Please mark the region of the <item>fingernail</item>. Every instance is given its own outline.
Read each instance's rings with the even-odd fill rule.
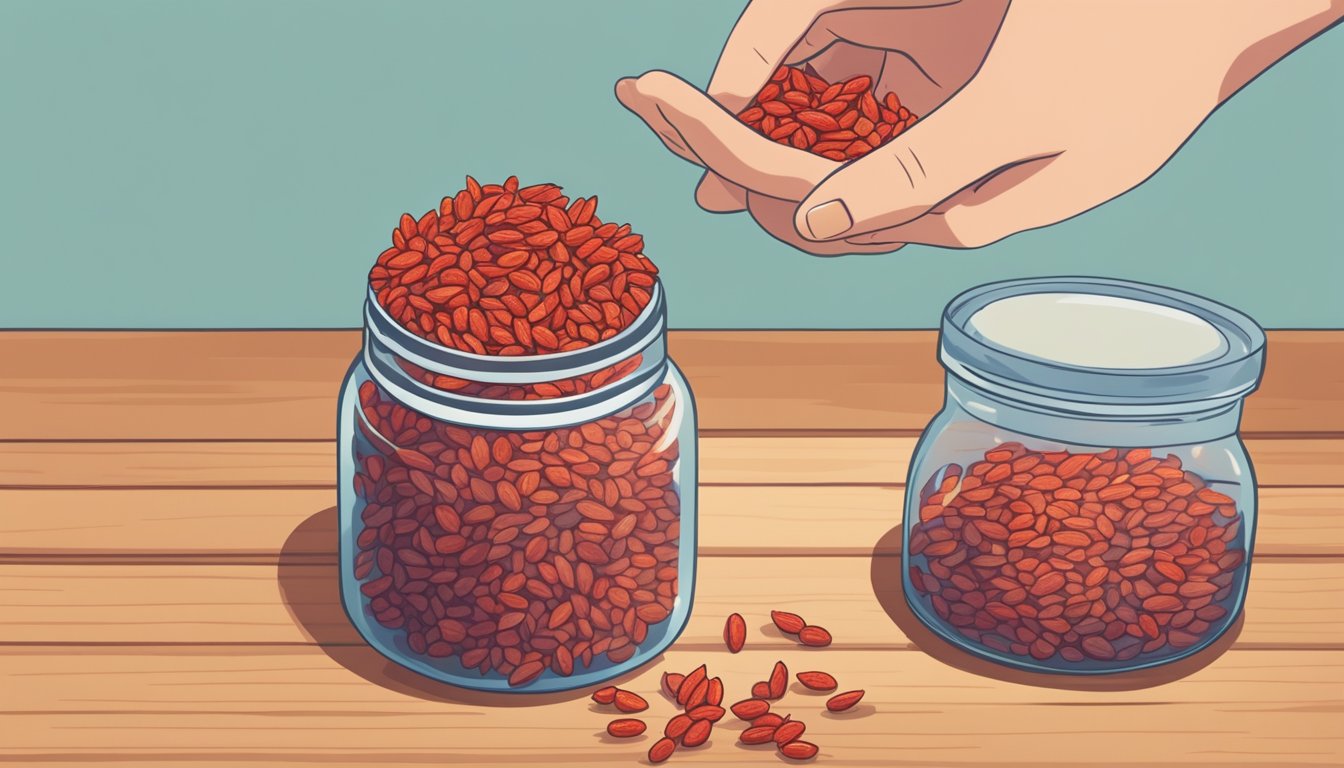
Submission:
[[[834,238],[849,230],[853,225],[853,221],[848,210],[843,201],[837,199],[820,204],[809,209],[805,215],[805,221],[813,239],[818,240],[825,240]]]

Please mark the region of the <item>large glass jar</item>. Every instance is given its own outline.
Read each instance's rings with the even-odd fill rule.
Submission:
[[[1093,277],[996,282],[961,294],[946,307],[941,329],[940,359],[947,372],[945,405],[923,434],[910,466],[904,527],[903,564],[907,601],[925,625],[957,647],[1007,665],[1037,671],[1083,674],[1118,672],[1164,663],[1196,653],[1226,631],[1240,611],[1246,592],[1255,527],[1256,489],[1251,464],[1237,433],[1244,397],[1257,386],[1264,362],[1264,334],[1250,318],[1204,298],[1154,286]]]
[[[346,612],[365,639],[385,657],[434,679],[481,690],[555,691],[597,684],[640,666],[668,647],[685,626],[691,606],[696,544],[696,424],[691,392],[666,353],[665,302],[657,284],[647,307],[625,331],[589,347],[550,355],[491,357],[446,348],[409,332],[390,319],[371,292],[366,304],[364,346],[345,379],[339,406],[339,494],[341,591]]]

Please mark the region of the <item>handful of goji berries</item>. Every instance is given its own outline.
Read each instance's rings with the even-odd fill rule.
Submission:
[[[888,92],[879,103],[874,93],[872,79],[864,74],[842,82],[829,83],[812,72],[800,68],[784,66],[779,68],[748,106],[738,116],[740,120],[771,140],[841,162],[862,156],[899,135],[919,118],[903,106],[894,92]]]

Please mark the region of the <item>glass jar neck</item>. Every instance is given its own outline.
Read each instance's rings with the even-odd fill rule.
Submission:
[[[977,386],[954,375],[947,375],[947,407],[955,407],[974,419],[1020,434],[1038,437],[1049,441],[1076,445],[1110,447],[1147,447],[1209,442],[1236,434],[1242,411],[1242,399],[1212,403],[1186,403],[1184,407],[1137,405],[1101,405],[1055,401],[1048,404],[1018,400]]]
[[[587,422],[615,413],[645,398],[664,378],[668,364],[666,349],[666,308],[661,284],[654,284],[649,303],[631,325],[614,336],[581,349],[545,355],[519,356],[485,356],[448,348],[411,333],[388,316],[371,293],[366,302],[363,355],[364,364],[373,380],[394,398],[428,417],[473,427],[491,429],[547,429]],[[435,386],[436,382],[452,382],[451,387]]]

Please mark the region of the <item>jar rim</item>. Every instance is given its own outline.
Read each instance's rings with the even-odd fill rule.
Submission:
[[[1240,311],[1198,295],[1157,285],[1119,279],[1083,276],[1012,279],[978,286],[956,296],[946,305],[941,322],[939,359],[948,372],[980,386],[1019,398],[1023,396],[1106,405],[1170,405],[1189,403],[1204,408],[1245,397],[1257,387],[1264,367],[1265,333],[1255,321]],[[1136,301],[1186,313],[1208,324],[1225,341],[1215,353],[1184,364],[1143,367],[1100,367],[1050,359],[999,344],[970,326],[973,316],[987,306],[1012,297],[1057,293],[1089,295]]]
[[[654,281],[647,305],[629,326],[609,338],[578,349],[540,355],[482,355],[448,347],[415,334],[394,321],[377,300],[376,293],[370,288],[365,304],[365,327],[368,338],[394,355],[435,373],[467,380],[495,383],[522,384],[552,381],[580,376],[620,363],[647,348],[666,332],[666,306],[660,279]]]

